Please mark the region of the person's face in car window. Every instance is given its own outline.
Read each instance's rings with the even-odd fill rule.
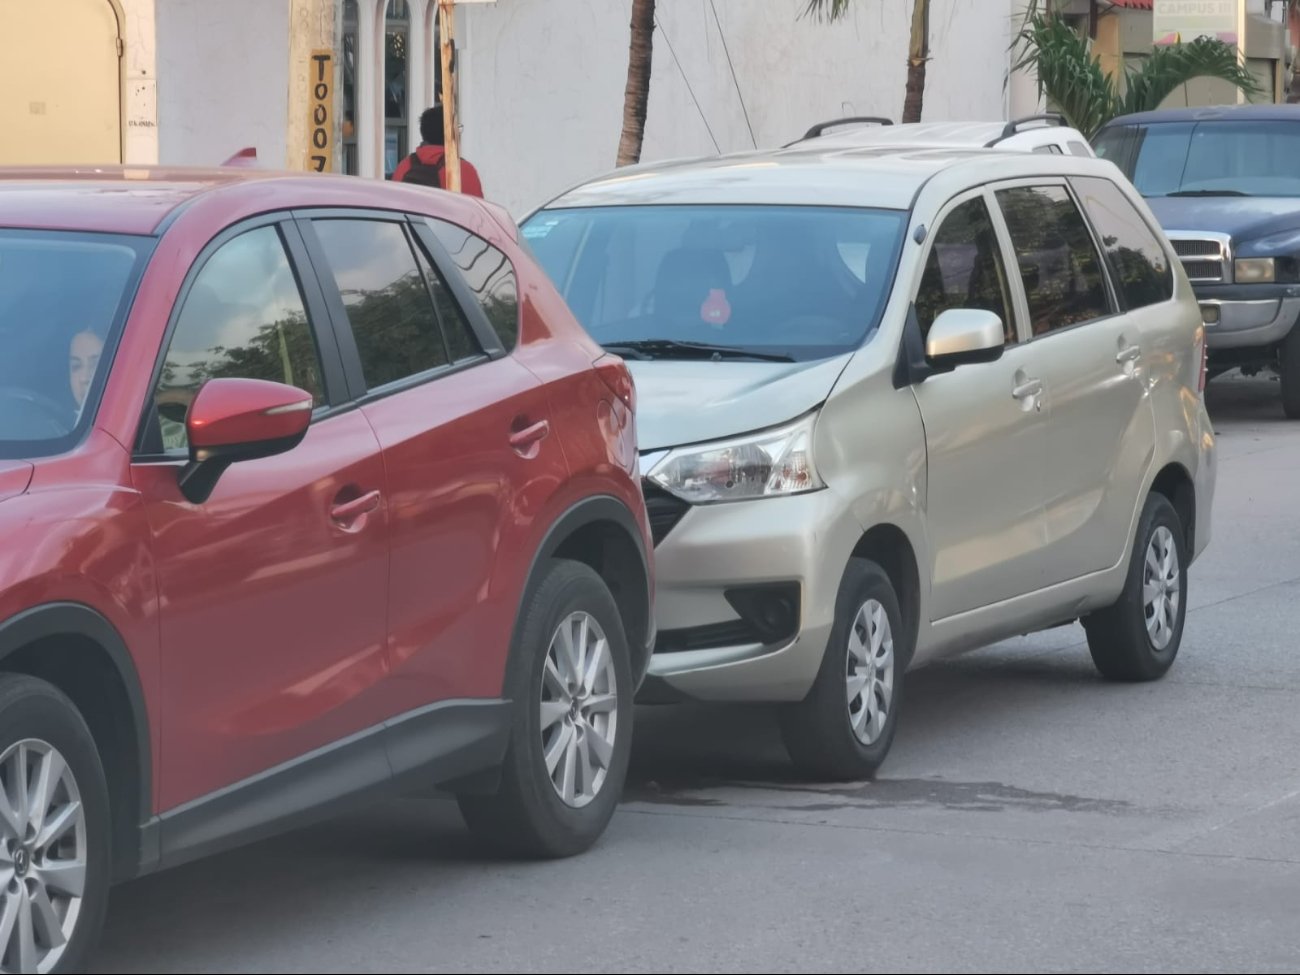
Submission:
[[[98,366],[103,346],[102,340],[91,331],[81,331],[73,337],[70,347],[69,369],[71,390],[78,409],[82,407]]]

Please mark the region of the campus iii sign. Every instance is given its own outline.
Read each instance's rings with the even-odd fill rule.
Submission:
[[[1202,36],[1216,37],[1231,46],[1238,46],[1239,6],[1246,0],[1155,0],[1153,14],[1153,38],[1156,46],[1180,42],[1186,43]]]
[[[316,172],[332,172],[334,149],[334,86],[335,76],[333,51],[325,49],[312,51],[309,78],[309,97],[308,152],[309,170]]]

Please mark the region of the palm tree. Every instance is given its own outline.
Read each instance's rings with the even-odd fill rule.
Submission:
[[[929,59],[929,24],[930,0],[913,0],[906,92],[902,119],[904,123],[921,121],[927,63]],[[832,22],[839,20],[847,14],[852,0],[807,0],[806,14],[811,14]]]
[[[1215,38],[1199,37],[1190,42],[1156,47],[1138,68],[1125,68],[1122,89],[1104,72],[1092,50],[1092,40],[1075,31],[1059,16],[1034,12],[1026,21],[1014,44],[1021,54],[1013,70],[1030,68],[1036,71],[1039,91],[1069,124],[1090,139],[1104,123],[1119,115],[1157,109],[1176,88],[1196,78],[1215,78],[1228,82],[1252,95],[1262,91],[1254,78],[1239,61],[1234,48]]]
[[[655,19],[655,0],[632,0],[631,13],[631,35],[622,129],[616,165],[620,167],[639,162],[642,149],[647,112],[652,60],[653,35]]]

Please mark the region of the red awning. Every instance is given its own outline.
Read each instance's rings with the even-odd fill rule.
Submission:
[[[1110,0],[1110,6],[1130,9],[1153,10],[1154,6],[1154,0]]]

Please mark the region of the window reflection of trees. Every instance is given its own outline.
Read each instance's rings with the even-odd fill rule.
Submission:
[[[316,348],[304,313],[293,313],[279,321],[259,326],[245,344],[234,346],[216,345],[194,355],[173,347],[165,362],[160,381],[160,401],[190,401],[205,382],[215,378],[247,378],[290,384],[311,393],[317,406],[321,401],[321,387]]]
[[[998,242],[983,198],[976,198],[959,205],[944,220],[934,238],[916,301],[917,317],[923,336],[927,335],[934,321],[943,311],[953,308],[978,308],[994,312],[1003,320],[1005,341],[1009,344],[1017,340],[1014,321],[1008,310],[1006,278]]]
[[[247,378],[291,384],[311,393],[317,406],[323,401],[319,357],[299,288],[276,227],[264,227],[242,234],[222,246],[204,266],[185,299],[178,325],[167,353],[156,399],[165,416],[178,420],[189,403],[205,381],[215,378]]]
[[[346,308],[368,388],[375,389],[447,364],[449,359],[426,284],[401,224],[387,221],[350,219],[319,219],[314,225]]]
[[[1158,241],[1141,216],[1115,184],[1106,179],[1090,177],[1075,179],[1084,207],[1101,237],[1102,245],[1108,256],[1119,289],[1128,308],[1137,308],[1168,300],[1172,295],[1173,278],[1170,263]]]
[[[1104,316],[1110,312],[1099,256],[1086,225],[1068,192],[1060,186],[1021,187],[999,191],[997,195],[1008,225],[1027,295],[1033,334],[1037,335]]]
[[[448,355],[433,317],[428,291],[419,271],[411,270],[379,289],[358,289],[344,292],[343,296],[353,328],[368,387],[372,389],[448,363]]]

